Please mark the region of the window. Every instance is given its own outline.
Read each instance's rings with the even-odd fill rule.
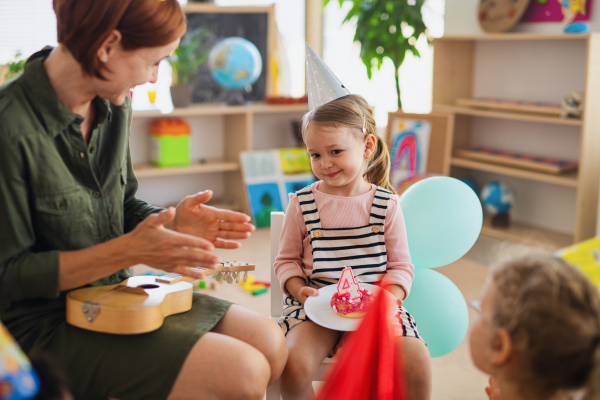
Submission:
[[[387,127],[387,113],[397,109],[397,102],[393,64],[390,59],[385,59],[380,71],[374,70],[370,82],[367,77],[366,68],[360,59],[360,44],[353,41],[356,26],[350,21],[342,26],[342,22],[352,3],[348,2],[340,9],[337,1],[331,0],[324,12],[323,57],[325,62],[345,86],[353,93],[362,95],[375,109],[375,118],[379,128]],[[433,65],[432,50],[422,36],[417,43],[417,48],[421,54],[421,58],[416,58],[411,54],[407,56],[400,70],[400,82],[403,111],[407,112],[426,113],[431,111],[432,69]],[[443,35],[444,21],[444,0],[426,0],[422,9],[423,17],[432,37],[439,37]]]

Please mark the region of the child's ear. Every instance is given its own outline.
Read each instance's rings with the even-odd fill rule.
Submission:
[[[365,136],[365,145],[364,158],[367,159],[372,155],[376,148],[377,144],[377,139],[373,134],[369,134]]]
[[[495,334],[492,343],[492,347],[490,355],[490,362],[492,366],[497,367],[503,365],[508,362],[513,350],[513,344],[510,335],[507,330],[503,328],[499,328]]]

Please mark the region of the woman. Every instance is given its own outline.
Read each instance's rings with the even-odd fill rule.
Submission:
[[[124,336],[103,334],[75,328],[65,322],[65,292],[82,286],[114,284],[130,276],[129,266],[142,263],[171,272],[200,277],[182,266],[212,267],[220,260],[212,251],[215,247],[236,248],[238,244],[227,240],[247,238],[253,229],[246,215],[203,206],[212,194],[206,191],[184,199],[176,209],[162,210],[135,198],[138,184],[131,165],[128,142],[132,114],[128,92],[133,86],[156,81],[159,62],[173,52],[185,30],[185,16],[176,0],[54,0],[59,45],[56,49],[46,48],[30,57],[21,76],[0,88],[0,318],[26,351],[41,350],[50,354],[65,372],[76,399],[107,399],[262,398],[266,386],[279,376],[288,358],[284,338],[277,324],[260,315],[212,297],[195,295],[191,311],[167,318],[159,330],[143,335]]]

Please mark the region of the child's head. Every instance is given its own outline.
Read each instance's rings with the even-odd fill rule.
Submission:
[[[536,394],[549,395],[561,390],[588,388],[588,399],[600,397],[600,292],[579,270],[550,255],[532,253],[503,263],[495,267],[485,285],[482,300],[482,311],[471,332],[471,352],[475,365],[486,373],[503,377]]]
[[[356,179],[363,179],[370,183],[380,186],[393,191],[389,181],[390,156],[385,142],[377,135],[375,122],[372,110],[364,98],[358,95],[348,95],[332,101],[317,108],[304,115],[302,122],[302,136],[310,154],[313,171],[318,178],[335,186],[345,185]]]

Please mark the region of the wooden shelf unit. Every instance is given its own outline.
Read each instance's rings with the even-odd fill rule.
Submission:
[[[433,93],[433,111],[446,113],[453,117],[454,124],[449,135],[450,147],[445,162],[448,170],[457,174],[457,168],[489,172],[529,180],[574,188],[576,197],[574,235],[567,235],[513,221],[510,229],[496,228],[486,224],[482,230],[483,234],[509,240],[523,241],[556,249],[595,236],[600,174],[600,113],[596,110],[600,109],[600,34],[551,34],[510,33],[502,34],[471,35],[442,37],[434,40]],[[506,41],[571,41],[584,41],[586,52],[584,69],[586,73],[584,86],[585,98],[583,119],[577,119],[531,113],[483,109],[456,105],[457,99],[478,97],[474,92],[476,46],[485,46],[483,42]],[[554,175],[467,159],[456,156],[455,150],[472,148],[471,141],[472,121],[473,117],[497,119],[580,127],[580,139],[579,168],[576,173]]]

